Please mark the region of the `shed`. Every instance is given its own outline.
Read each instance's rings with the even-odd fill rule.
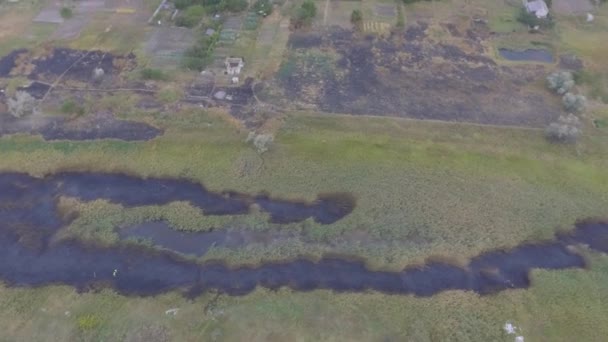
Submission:
[[[549,10],[547,5],[544,0],[522,0],[524,1],[524,5],[528,13],[534,14],[536,17],[540,19],[545,18],[548,16]]]
[[[226,74],[231,75],[236,75],[240,74],[241,70],[244,66],[244,61],[242,58],[238,57],[227,57],[225,61],[226,73]]]

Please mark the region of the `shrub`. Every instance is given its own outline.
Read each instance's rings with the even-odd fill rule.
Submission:
[[[71,8],[67,7],[62,7],[60,10],[60,14],[63,19],[68,19],[72,17],[73,16],[73,12]]]
[[[35,98],[25,91],[16,91],[14,98],[9,98],[7,102],[9,111],[10,114],[17,118],[25,116],[34,113],[36,109],[37,101]]]
[[[297,28],[304,26],[309,26],[316,15],[317,11],[314,1],[310,0],[306,0],[296,12],[294,16],[291,18],[293,26]]]
[[[569,114],[566,116],[561,115],[557,121],[550,124],[545,131],[547,138],[551,140],[556,142],[567,143],[572,143],[576,141],[582,132],[581,127],[581,123],[578,117],[573,114]]]
[[[61,111],[65,114],[75,114],[79,116],[84,115],[85,113],[85,108],[81,106],[78,105],[75,101],[71,100],[67,100],[62,103],[61,107]]]
[[[586,100],[585,96],[581,95],[575,95],[571,93],[567,93],[563,96],[562,101],[565,109],[570,112],[579,112],[583,110],[585,108],[586,104]]]
[[[166,80],[168,79],[167,75],[161,70],[159,69],[147,68],[146,68],[141,71],[141,77],[146,80]]]
[[[251,142],[258,153],[261,154],[267,152],[274,140],[274,136],[271,134],[257,134],[254,132],[250,132],[246,140],[246,144],[247,143]]]
[[[354,27],[358,29],[360,29],[363,21],[363,16],[361,11],[356,9],[352,11],[350,20]]]
[[[557,94],[562,95],[568,92],[575,84],[575,82],[572,73],[567,71],[560,71],[550,74],[547,78],[547,84],[548,88],[556,92]]]

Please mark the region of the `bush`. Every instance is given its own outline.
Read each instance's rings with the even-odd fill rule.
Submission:
[[[548,139],[556,142],[567,143],[573,143],[578,139],[582,132],[581,127],[581,123],[578,117],[573,114],[569,114],[566,116],[560,116],[557,122],[551,123],[547,128],[545,132]]]
[[[296,12],[292,19],[292,23],[296,29],[303,26],[307,26],[311,25],[313,20],[316,15],[317,11],[314,1],[310,0],[306,0]]]
[[[258,153],[261,154],[267,152],[274,140],[274,136],[271,134],[257,134],[254,132],[250,132],[246,140],[246,143],[252,142],[253,145]]]
[[[586,100],[585,96],[581,95],[575,95],[571,93],[567,93],[563,96],[562,101],[565,109],[570,112],[578,112],[583,111],[586,105]]]
[[[354,27],[358,29],[360,29],[363,22],[363,16],[361,11],[359,10],[353,10],[351,14],[351,16],[350,20]]]
[[[67,100],[62,103],[61,108],[61,112],[65,114],[75,114],[79,116],[81,116],[85,114],[85,108],[81,106],[80,106],[75,102],[72,100]]]
[[[71,8],[67,7],[62,7],[60,10],[60,14],[63,19],[68,19],[72,17],[73,16],[73,12]]]
[[[254,3],[253,8],[254,12],[263,16],[267,16],[271,14],[273,9],[272,4],[269,0],[258,0]]]
[[[575,84],[575,82],[572,73],[567,71],[560,71],[550,74],[547,78],[547,84],[548,88],[554,91],[559,95],[563,95],[569,91]]]
[[[146,68],[141,71],[141,77],[146,80],[166,80],[168,79],[167,75],[161,70],[159,69],[147,68]]]

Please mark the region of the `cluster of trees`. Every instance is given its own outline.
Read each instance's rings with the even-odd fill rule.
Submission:
[[[547,137],[552,141],[570,143],[576,142],[582,132],[580,119],[573,113],[577,113],[581,112],[585,109],[587,100],[583,95],[571,93],[575,85],[575,81],[571,72],[565,71],[558,71],[551,74],[547,77],[547,87],[557,94],[562,96],[562,102],[565,110],[571,114],[564,116],[560,116],[557,121],[552,123],[547,127],[546,132]]]
[[[558,71],[551,74],[547,77],[547,87],[558,95],[562,95],[562,102],[566,111],[571,112],[580,112],[584,110],[587,101],[585,96],[578,94],[574,94],[570,92],[575,85],[575,81],[571,72],[567,71]]]
[[[297,10],[291,19],[294,28],[298,28],[307,26],[311,26],[313,20],[317,13],[317,9],[314,1],[310,0],[305,0],[303,4]]]

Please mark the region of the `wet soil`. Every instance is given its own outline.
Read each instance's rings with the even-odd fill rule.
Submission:
[[[117,119],[110,113],[98,113],[91,116],[70,120],[64,117],[36,115],[22,118],[16,118],[8,114],[0,114],[0,136],[19,133],[36,134],[40,134],[46,140],[86,140],[109,139],[116,139],[128,141],[143,141],[152,139],[162,134],[163,130],[142,122]]]
[[[426,23],[417,23],[386,38],[369,36],[362,37],[348,30],[334,27],[327,30],[307,33],[294,33],[289,42],[290,49],[277,77],[275,87],[278,93],[265,97],[258,93],[260,100],[278,104],[284,107],[306,108],[339,113],[401,116],[405,117],[490,124],[542,127],[559,115],[561,110],[560,106],[547,99],[545,92],[534,87],[534,82],[545,77],[546,72],[541,64],[524,64],[506,68],[501,67],[494,62],[483,43],[490,37],[489,29],[483,24],[471,23],[466,31],[466,35],[452,36],[449,42],[438,42],[428,35]]]
[[[136,64],[135,55],[131,54],[123,56],[111,54],[112,53],[95,50],[91,51],[85,50],[78,50],[66,48],[51,48],[41,52],[35,52],[24,49],[16,50],[12,52],[0,59],[0,77],[11,77],[16,76],[27,77],[34,80],[43,80],[52,81],[62,74],[64,78],[82,81],[91,81],[93,72],[96,68],[100,68],[104,70],[105,75],[110,75],[117,74],[123,71],[133,69]]]

